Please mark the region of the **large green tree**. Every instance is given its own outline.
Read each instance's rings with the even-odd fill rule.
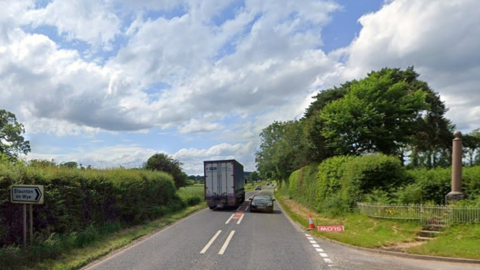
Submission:
[[[426,167],[431,168],[439,166],[449,166],[451,161],[451,143],[454,126],[449,119],[444,116],[448,110],[438,93],[432,90],[426,81],[419,80],[419,75],[412,66],[404,70],[398,69],[383,69],[378,72],[382,73],[391,72],[392,78],[396,81],[402,81],[408,84],[410,89],[421,89],[426,93],[425,101],[428,106],[428,108],[422,112],[418,119],[418,127],[409,144],[404,149],[410,152],[409,161],[414,165],[418,167]]]
[[[148,159],[144,166],[145,169],[153,170],[158,171],[162,171],[170,174],[173,178],[176,187],[178,188],[186,186],[187,175],[183,172],[181,168],[182,164],[181,162],[163,153],[156,153]]]
[[[469,133],[465,134],[462,139],[462,141],[464,152],[468,159],[468,161],[467,165],[472,166],[477,165],[475,164],[480,164],[480,152],[479,154],[480,146],[480,129],[475,129]]]
[[[290,173],[308,164],[307,154],[306,149],[307,147],[301,121],[292,121],[280,122],[276,121],[265,129],[263,129],[260,135],[261,139],[260,149],[256,153],[256,158],[257,168],[261,175],[281,181],[286,179],[289,177]]]
[[[319,116],[319,115],[325,106],[333,101],[343,98],[346,94],[352,82],[347,82],[338,87],[336,87],[322,91],[313,97],[314,100],[307,109],[304,116],[301,120],[305,139],[305,158],[310,162],[320,162],[334,155],[335,154],[326,147],[325,137],[321,133],[324,121]]]
[[[385,69],[378,72],[371,72],[365,79],[351,82],[347,93],[344,97],[327,104],[320,113],[320,118],[323,122],[323,127],[321,133],[325,138],[328,146],[341,155],[357,155],[374,152],[378,152],[390,155],[399,155],[401,148],[411,142],[412,137],[418,129],[418,120],[422,112],[428,109],[428,105],[425,100],[427,94],[420,88],[412,88],[406,81],[396,79],[396,69]]]
[[[2,109],[0,111],[0,153],[4,154],[9,160],[15,160],[18,158],[18,154],[26,154],[31,151],[30,145],[29,141],[24,139],[23,135],[25,131],[23,124],[19,123],[16,118],[15,114]]]

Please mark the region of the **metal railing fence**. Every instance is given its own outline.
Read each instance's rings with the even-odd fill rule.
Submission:
[[[362,214],[365,214],[370,217],[390,219],[415,220],[423,223],[448,225],[454,223],[480,223],[480,208],[476,207],[455,206],[455,205],[450,206],[436,205],[403,205],[387,204],[389,205],[379,204],[357,203],[357,206]]]

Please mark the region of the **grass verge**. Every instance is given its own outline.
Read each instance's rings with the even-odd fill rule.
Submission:
[[[117,250],[134,242],[143,240],[143,238],[162,229],[166,226],[197,211],[205,208],[205,204],[202,203],[197,205],[189,207],[176,213],[168,214],[164,217],[157,220],[123,230],[117,232],[111,235],[102,236],[96,241],[85,247],[66,251],[60,259],[43,261],[31,269],[46,269],[61,270],[79,269],[93,261],[106,255],[115,250]]]
[[[480,225],[464,224],[454,225],[449,227],[442,233],[434,239],[429,241],[424,242],[416,241],[416,233],[421,230],[421,225],[415,222],[407,221],[396,221],[370,218],[366,216],[358,214],[346,214],[345,216],[337,218],[327,218],[307,207],[276,192],[276,197],[285,212],[296,222],[308,229],[308,215],[311,214],[315,225],[344,225],[345,231],[339,232],[318,232],[316,229],[309,232],[318,237],[325,238],[352,245],[362,247],[397,251],[406,253],[457,258],[476,259],[480,260]]]
[[[112,223],[101,226],[96,226],[92,225],[82,232],[75,232],[63,235],[52,234],[48,239],[37,241],[34,245],[23,248],[12,246],[0,249],[0,269],[5,270],[13,269],[17,270],[32,269],[79,269],[93,261],[134,242],[139,241],[160,230],[166,226],[180,219],[206,207],[203,201],[203,187],[195,186],[178,189],[178,194],[187,207],[183,209],[174,212],[172,209],[165,209],[165,215],[161,218],[151,221],[147,221],[136,226],[126,228],[125,224],[117,223]]]
[[[444,233],[424,245],[412,248],[407,251],[407,253],[447,257],[453,257],[473,259],[480,259],[480,225],[470,224],[456,224],[446,229]]]

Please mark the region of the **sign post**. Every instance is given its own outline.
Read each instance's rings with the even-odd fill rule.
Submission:
[[[29,221],[30,229],[30,241],[32,244],[33,238],[33,204],[44,204],[44,185],[12,185],[11,188],[11,203],[18,203],[23,204],[23,217],[24,223],[23,238],[23,245],[26,246],[27,234],[27,204],[30,204],[29,210],[30,210],[29,216],[30,222]]]

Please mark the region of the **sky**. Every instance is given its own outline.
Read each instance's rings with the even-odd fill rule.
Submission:
[[[154,153],[165,153],[183,163],[182,169],[189,175],[203,175],[203,160],[235,159],[244,165],[246,171],[255,171],[255,154],[260,144],[260,132],[275,121],[287,121],[301,118],[317,93],[346,81],[365,77],[368,72],[386,67],[401,68],[412,66],[450,108],[446,116],[464,133],[480,127],[480,0],[443,0],[429,1],[407,0],[346,0],[340,1],[308,0],[176,0],[15,0],[0,0],[0,108],[14,113],[26,130],[24,137],[30,141],[32,151],[24,158],[54,160],[58,163],[72,161],[97,168],[140,167]]]

